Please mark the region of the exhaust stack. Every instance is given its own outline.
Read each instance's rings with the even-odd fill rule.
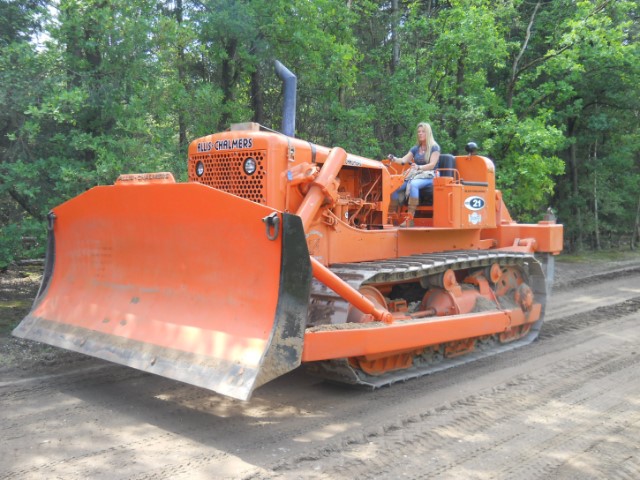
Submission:
[[[295,136],[296,95],[297,89],[297,77],[280,62],[276,59],[275,66],[276,72],[282,81],[283,83],[283,92],[284,98],[282,124],[281,125],[281,133],[291,137]]]

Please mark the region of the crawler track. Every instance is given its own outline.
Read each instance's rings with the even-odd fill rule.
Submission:
[[[535,302],[542,305],[541,317],[520,337],[507,343],[500,341],[497,334],[490,338],[476,339],[474,351],[461,356],[449,357],[442,354],[444,345],[427,357],[415,357],[411,367],[373,376],[354,366],[354,362],[347,358],[312,363],[307,365],[309,372],[329,380],[375,388],[426,375],[529,344],[538,337],[543,321],[548,292],[547,285],[552,279],[545,279],[545,268],[552,276],[553,262],[542,264],[530,254],[513,252],[471,251],[459,251],[437,254],[417,255],[376,262],[349,263],[332,265],[331,270],[357,290],[366,285],[380,285],[418,283],[421,278],[439,274],[451,269],[455,271],[470,271],[484,268],[496,263],[502,267],[518,267],[534,294]],[[350,306],[346,301],[318,281],[314,281],[311,292],[311,302],[308,328],[318,329],[333,328],[338,324],[346,324]]]

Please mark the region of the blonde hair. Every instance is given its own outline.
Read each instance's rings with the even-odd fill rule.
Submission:
[[[416,130],[421,127],[425,130],[426,136],[426,148],[425,155],[428,160],[431,153],[431,149],[432,149],[434,144],[436,143],[433,134],[432,129],[429,123],[425,122],[421,122],[417,125]],[[418,144],[420,147],[420,142],[418,138]]]

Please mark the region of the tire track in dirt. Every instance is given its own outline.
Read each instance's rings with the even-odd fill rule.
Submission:
[[[577,288],[583,286],[597,284],[603,284],[608,281],[621,279],[640,274],[640,265],[634,264],[626,267],[616,268],[608,271],[595,273],[581,277],[576,278],[572,278],[567,281],[555,283],[552,291],[558,293]]]
[[[258,449],[262,443],[280,443],[291,435],[291,426],[285,422],[268,430],[256,428],[259,419],[298,417],[309,413],[301,409],[276,403],[254,402],[250,405],[220,397],[212,392],[147,374],[122,375],[121,367],[100,370],[101,378],[81,383],[82,377],[68,380],[64,386],[36,384],[27,394],[22,387],[11,406],[16,407],[27,397],[33,405],[53,405],[24,414],[2,419],[0,429],[5,439],[14,440],[23,436],[40,437],[53,430],[60,443],[73,442],[77,426],[91,423],[105,411],[119,411],[118,418],[127,413],[123,405],[146,409],[144,417],[152,425],[167,426],[173,433],[158,435],[158,429],[150,428],[152,434],[144,433],[145,443],[124,441],[119,434],[111,433],[110,448],[86,447],[84,453],[70,455],[60,460],[38,464],[26,469],[11,470],[0,473],[11,478],[42,478],[51,472],[61,471],[60,475],[67,477],[70,472],[90,472],[92,462],[99,460],[101,464],[121,465],[137,451],[142,450],[166,462],[162,452],[154,452],[154,445],[163,446],[171,445],[172,455],[187,459],[188,467],[181,463],[168,464],[158,467],[151,464],[139,478],[174,478],[182,472],[198,466],[223,462],[229,457],[228,453],[208,448],[201,454],[202,444],[214,444],[217,436],[226,431],[234,431],[234,435],[252,440],[242,442],[241,447]],[[326,420],[309,417],[312,424],[319,427]],[[209,410],[220,410],[221,417],[214,417]],[[172,418],[187,419],[182,422]],[[118,425],[109,425],[112,430]],[[185,452],[181,456],[176,452]]]
[[[429,415],[417,419],[413,417],[397,425],[383,426],[382,441],[377,433],[366,435],[362,441],[348,440],[333,448],[326,448],[322,455],[296,459],[292,464],[321,460],[323,474],[313,478],[436,478],[440,477],[457,478],[473,478],[471,472],[477,472],[476,468],[465,469],[459,466],[482,458],[487,454],[505,445],[512,445],[521,440],[528,445],[526,449],[531,450],[530,435],[523,431],[513,432],[511,425],[519,414],[531,408],[541,397],[536,397],[532,404],[516,403],[501,411],[499,415],[483,415],[481,409],[493,407],[502,400],[506,401],[519,393],[510,389],[505,398],[495,397],[491,400],[456,402],[451,405],[451,410],[472,408],[471,414],[451,419],[447,415],[449,408],[433,415],[444,415],[441,422],[434,422]],[[549,478],[542,474],[545,469],[527,464],[527,469],[532,469],[535,474],[528,477],[521,472],[506,470],[504,478]],[[357,449],[367,450],[367,444],[378,443],[374,456],[365,460],[348,460]],[[468,442],[479,436],[491,437],[491,442],[485,442],[479,447],[461,451],[458,442]],[[300,472],[300,466],[281,465],[273,471],[290,470],[291,473]],[[410,470],[422,472],[417,475],[409,475]],[[630,405],[626,404],[620,411],[628,411]],[[427,465],[421,460],[416,459],[431,458]],[[339,457],[336,466],[331,464],[335,462],[334,456]],[[506,424],[505,433],[498,431]],[[583,431],[577,431],[573,437],[581,435]],[[432,455],[444,454],[440,459]],[[398,452],[408,452],[399,457]],[[532,459],[525,457],[522,462]],[[450,462],[442,461],[448,457]],[[495,464],[491,470],[495,473]],[[286,473],[284,478],[291,478]]]
[[[94,450],[87,453],[74,455],[43,463],[36,466],[5,472],[3,472],[2,479],[41,478],[46,478],[50,472],[55,471],[55,467],[64,464],[70,464],[76,467],[81,467],[83,462],[91,461],[100,458],[100,463],[105,463],[105,457],[116,457],[118,463],[114,463],[114,467],[122,466],[126,462],[122,455],[127,453],[124,445]],[[127,448],[136,447],[143,447],[147,448],[155,444],[159,445],[171,440],[174,434],[166,433],[153,438],[146,438],[131,442],[126,445]],[[82,478],[87,478],[87,473],[77,474]],[[87,471],[85,466],[84,472]]]
[[[543,409],[554,400],[544,401],[557,395],[567,396],[568,387],[562,385],[535,395],[531,394],[532,385],[541,386],[542,379],[564,382],[566,375],[575,375],[585,366],[581,364],[563,369],[552,375],[545,371],[538,379],[528,376],[512,381],[507,387],[495,389],[490,395],[472,396],[435,411],[405,419],[364,434],[361,439],[351,438],[327,448],[317,454],[304,455],[274,467],[274,472],[282,473],[285,478],[294,478],[288,474],[308,470],[303,466],[305,462],[319,462],[322,466],[322,474],[311,478],[343,479],[358,478],[435,478],[450,473],[450,478],[471,478],[468,471],[456,472],[460,465],[481,457],[501,446],[513,443],[524,437],[526,432],[520,431],[514,433],[510,426],[521,413]],[[467,442],[478,436],[491,437],[491,443],[484,442],[478,447],[460,451],[459,442]],[[357,456],[353,450],[372,450],[371,444],[378,444],[373,457],[366,460],[350,460],[349,456]],[[584,374],[595,374],[600,370],[600,374],[605,376],[609,373],[598,368],[584,370],[572,387],[577,390],[581,385]],[[509,471],[504,478],[545,478],[537,465],[533,477],[527,477],[520,474],[511,476]],[[589,363],[600,363],[606,359],[606,355],[589,358]],[[411,475],[407,473],[413,463],[419,475]],[[427,465],[422,461],[414,462],[416,458],[432,458]],[[433,457],[434,452],[447,453],[440,458]],[[615,369],[624,368],[619,362],[614,362]],[[456,416],[455,411],[462,409],[466,413]],[[500,433],[500,427],[505,424],[509,426]],[[521,396],[521,400],[513,402],[513,398]],[[451,459],[451,451],[456,452],[456,456]],[[397,455],[404,451],[407,455]],[[637,359],[632,365],[637,366]],[[445,461],[448,455],[450,461]]]
[[[574,399],[569,398],[581,389],[587,378],[590,383],[603,379],[604,383],[617,384],[622,377],[629,381],[631,371],[640,363],[640,355],[633,355],[637,345],[627,345],[624,349],[613,352],[598,352],[579,359],[572,358],[534,375],[525,375],[509,382],[503,387],[481,396],[473,395],[453,403],[445,408],[386,425],[366,432],[359,438],[348,438],[325,448],[320,452],[308,453],[274,466],[273,470],[286,478],[296,478],[294,474],[303,471],[312,478],[434,478],[445,476],[457,466],[481,457],[503,445],[516,444],[526,436],[524,432],[514,432],[511,425],[522,412],[537,411],[545,413],[557,399],[565,397],[572,408],[576,408],[588,401],[594,402],[598,398],[601,386],[590,396]],[[491,442],[483,442],[481,447],[461,453],[444,465],[441,459],[434,459],[427,470],[422,460],[415,468],[423,473],[416,476],[407,474],[407,466],[414,457],[427,458],[434,451],[447,452],[454,451],[458,442],[490,431]],[[540,472],[559,466],[534,465],[534,476],[527,477],[519,471],[512,475],[508,470],[503,478],[544,478]],[[610,407],[624,413],[633,408],[625,402]],[[368,450],[376,454],[367,456],[366,461],[351,458]],[[451,478],[469,477],[470,471],[456,472]],[[577,429],[574,439],[582,438],[585,431]],[[449,413],[458,410],[465,412],[461,415],[450,417]],[[585,318],[582,322],[583,328],[594,324]],[[503,424],[509,425],[502,434],[498,429]],[[320,465],[322,473],[312,473]],[[619,419],[619,415],[612,414],[610,418]],[[405,456],[397,454],[404,451],[409,453]],[[531,442],[527,434],[524,442]],[[251,478],[267,478],[259,475]]]
[[[30,381],[8,382],[0,387],[0,398],[1,402],[20,401],[31,398],[35,394],[46,394],[58,389],[81,389],[97,387],[108,384],[112,384],[134,378],[139,378],[149,374],[132,369],[106,364],[108,365],[80,369],[64,374],[49,376],[39,377]]]
[[[554,375],[558,381],[563,381],[563,374],[575,375],[574,389],[561,389],[549,392],[543,396],[535,395],[535,406],[517,414],[514,420],[522,419],[522,424],[526,426],[526,436],[521,436],[505,448],[489,443],[487,449],[496,460],[491,466],[492,475],[501,478],[516,478],[525,480],[531,478],[551,478],[550,474],[565,461],[564,452],[577,449],[587,449],[594,438],[606,436],[611,429],[608,423],[624,418],[633,408],[628,399],[638,391],[638,387],[629,381],[632,377],[632,370],[640,361],[637,356],[623,357],[617,354],[615,359],[601,358],[603,367],[575,372],[560,371]],[[448,472],[448,477],[456,478],[461,470],[480,471],[483,461],[463,462],[464,467],[459,464]],[[570,418],[559,414],[564,424],[561,430],[550,416],[559,410],[563,412],[571,411]],[[486,432],[490,438],[500,438],[503,425],[498,428],[492,427]],[[626,383],[626,388],[617,388],[615,396],[610,394],[611,388]],[[629,354],[634,347],[630,346],[622,355]],[[589,377],[589,387],[584,384],[585,377]]]
[[[563,318],[562,321],[546,322],[541,329],[538,341],[547,339],[562,334],[568,333],[608,322],[614,319],[640,311],[640,297],[635,297],[619,303],[596,308],[586,313],[581,313]]]

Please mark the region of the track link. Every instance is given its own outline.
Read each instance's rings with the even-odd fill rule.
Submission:
[[[548,292],[547,286],[553,279],[545,279],[545,269],[551,276],[553,272],[552,258],[545,257],[542,264],[531,254],[518,252],[492,251],[456,251],[443,253],[416,255],[381,261],[335,264],[330,267],[333,272],[356,289],[366,285],[390,284],[417,281],[424,277],[439,274],[450,269],[455,271],[484,268],[496,263],[502,267],[515,266],[520,268],[533,292],[537,303],[543,305],[540,318],[523,337],[508,343],[501,343],[494,337],[477,343],[474,351],[462,356],[450,358],[436,354],[428,358],[415,358],[411,367],[373,376],[353,366],[348,358],[316,362],[306,365],[309,372],[329,380],[375,388],[426,375],[529,344],[537,338],[543,321]],[[311,291],[311,301],[307,328],[321,329],[340,324],[346,324],[350,306],[348,302],[321,283],[314,279]]]

